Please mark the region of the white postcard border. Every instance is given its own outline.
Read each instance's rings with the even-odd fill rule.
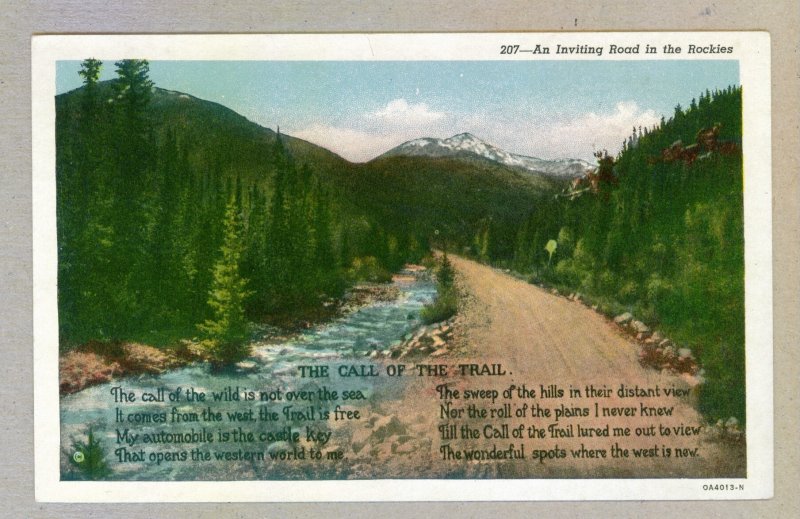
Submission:
[[[773,496],[772,229],[770,54],[770,38],[767,32],[599,32],[587,33],[340,34],[272,35],[42,35],[32,39],[33,192],[34,382],[35,491],[38,501],[65,502],[223,502],[400,501],[672,500],[677,499],[759,499]],[[310,61],[451,60],[455,61],[530,60],[530,55],[499,56],[499,45],[511,43],[554,45],[663,44],[670,43],[706,45],[720,43],[735,48],[732,54],[630,55],[539,55],[536,60],[687,60],[738,59],[743,94],[745,197],[745,254],[747,405],[747,477],[718,479],[440,480],[275,481],[200,482],[60,482],[57,304],[56,299],[57,267],[55,196],[55,61],[78,60],[91,56],[102,60],[132,57],[160,60],[297,60]],[[745,485],[742,491],[705,491],[704,484]]]

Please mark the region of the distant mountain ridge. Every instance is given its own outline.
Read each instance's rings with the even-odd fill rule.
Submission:
[[[583,176],[594,167],[582,159],[565,159],[549,160],[528,156],[513,154],[486,142],[470,133],[461,133],[446,139],[432,138],[428,137],[415,139],[404,143],[388,151],[378,158],[397,156],[467,158],[475,158],[487,160],[531,173],[544,175],[556,179],[570,179]]]

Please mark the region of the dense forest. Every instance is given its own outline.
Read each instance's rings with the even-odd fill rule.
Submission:
[[[676,106],[673,117],[652,128],[635,128],[616,158],[598,152],[598,170],[588,179],[542,204],[518,227],[513,255],[502,252],[509,249],[508,243],[500,247],[487,228],[476,231],[472,254],[530,276],[532,281],[554,285],[567,292],[581,292],[610,316],[627,310],[696,350],[709,382],[703,386],[700,404],[703,411],[715,417],[744,416],[744,259],[741,89],[731,87],[721,91],[705,92],[686,109]]]
[[[678,105],[672,117],[653,128],[635,128],[615,158],[599,151],[597,171],[571,184],[524,174],[495,163],[456,158],[382,157],[365,164],[352,164],[319,147],[261,127],[219,105],[153,86],[145,60],[123,60],[115,63],[118,78],[99,83],[100,61],[89,59],[82,63],[83,88],[56,97],[59,318],[61,342],[67,347],[91,341],[136,340],[159,346],[198,334],[220,362],[246,356],[247,322],[282,322],[298,316],[312,315],[358,280],[383,281],[406,261],[417,261],[433,246],[519,272],[533,281],[580,293],[609,315],[627,311],[695,350],[707,374],[699,405],[711,417],[744,416],[744,270],[741,88],[703,93],[685,109]],[[442,291],[453,299],[454,293],[449,285]]]
[[[326,300],[340,296],[349,284],[359,280],[380,280],[408,260],[418,259],[423,250],[422,238],[385,230],[376,220],[341,199],[332,180],[313,168],[344,161],[331,153],[262,128],[213,103],[198,103],[191,96],[154,88],[146,60],[124,60],[116,63],[117,80],[97,82],[102,62],[88,58],[82,65],[83,88],[57,97],[57,193],[60,337],[66,346],[92,340],[140,340],[155,345],[202,334],[218,354],[235,359],[243,353],[224,349],[245,340],[247,321],[267,321],[315,312]]]

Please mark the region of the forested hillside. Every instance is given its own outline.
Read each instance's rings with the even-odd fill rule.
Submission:
[[[518,271],[534,280],[583,294],[609,314],[628,311],[694,349],[707,373],[700,406],[712,417],[744,416],[744,269],[741,89],[707,92],[655,128],[636,128],[616,158],[600,152],[596,171],[572,183],[524,174],[496,162],[455,157],[384,156],[365,164],[352,164],[324,149],[261,127],[220,105],[153,86],[145,60],[125,60],[115,63],[118,79],[98,83],[100,61],[85,60],[82,66],[83,88],[56,97],[59,319],[62,344],[69,346],[91,341],[139,340],[156,346],[200,334],[225,358],[241,357],[243,352],[215,347],[245,343],[248,321],[275,322],[313,313],[359,280],[384,280],[405,262],[418,260],[433,245]]]
[[[707,383],[702,390],[701,409],[715,417],[744,416],[744,270],[741,88],[729,88],[723,91],[705,92],[685,110],[678,106],[672,118],[651,129],[635,129],[617,158],[598,154],[598,171],[530,216],[518,230],[514,257],[494,255],[492,259],[538,279],[587,296],[609,314],[629,311],[695,349],[706,371]],[[551,258],[546,246],[551,239],[556,245]]]
[[[380,277],[423,252],[418,238],[385,231],[379,222],[343,199],[325,170],[349,165],[335,154],[297,139],[276,135],[221,106],[178,93],[155,88],[149,79],[147,61],[125,60],[115,64],[119,78],[108,82],[97,82],[101,62],[86,59],[82,68],[84,87],[57,97],[57,196],[59,261],[59,307],[62,344],[74,344],[90,340],[143,340],[155,345],[198,334],[198,329],[225,328],[217,333],[241,333],[243,319],[262,321],[315,310],[324,300],[339,296],[352,281]]]
[[[486,161],[445,158],[407,157],[380,157],[357,167],[340,177],[339,183],[353,204],[374,215],[387,225],[411,234],[431,237],[434,244],[441,247],[449,247],[457,252],[470,245],[475,234],[491,227],[497,235],[493,237],[497,255],[512,254],[516,226],[520,220],[537,210],[541,204],[564,186],[567,182],[524,174],[514,169]]]
[[[158,344],[195,334],[207,319],[229,319],[214,313],[227,303],[215,299],[222,291],[230,292],[225,298],[243,302],[246,319],[263,322],[313,311],[325,300],[340,296],[348,285],[359,280],[387,279],[388,273],[409,260],[419,259],[432,243],[469,244],[477,230],[496,228],[499,253],[512,254],[515,221],[533,211],[539,202],[562,187],[563,183],[522,173],[488,161],[389,157],[355,165],[320,147],[261,127],[220,105],[157,87],[149,80],[147,61],[124,60],[115,64],[119,78],[104,83],[97,80],[102,62],[85,60],[81,71],[84,87],[56,97],[60,324],[62,343],[73,344],[92,340],[140,340]],[[218,262],[238,258],[235,272]],[[225,216],[233,203],[233,218]]]

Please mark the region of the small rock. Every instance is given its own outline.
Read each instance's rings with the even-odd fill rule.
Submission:
[[[399,444],[394,444],[392,449],[394,454],[399,454],[401,455],[406,454],[410,454],[417,450],[417,449],[413,442],[409,442],[405,443]]]
[[[378,441],[383,441],[391,436],[398,435],[402,435],[406,433],[406,427],[398,420],[396,416],[384,416],[375,421],[372,437]]]
[[[624,313],[614,318],[614,322],[619,325],[625,325],[632,321],[633,317],[631,313],[627,312]]]
[[[697,377],[687,373],[681,374],[681,378],[688,384],[690,388],[694,388],[701,385],[701,380]]]
[[[267,449],[267,453],[273,453],[286,452],[293,449],[288,442],[282,441],[271,444]]]
[[[649,335],[651,332],[650,328],[642,322],[638,320],[635,320],[630,323],[630,327],[637,333],[645,333]]]
[[[399,444],[403,444],[413,439],[413,437],[409,435],[401,435],[396,438],[396,440]]]
[[[692,357],[692,353],[690,349],[686,348],[680,348],[677,352],[679,358],[684,359],[691,359]]]
[[[733,429],[738,428],[738,420],[734,417],[730,417],[725,423],[725,427],[729,429]]]
[[[243,372],[254,372],[258,370],[256,362],[250,361],[242,361],[235,364],[236,369]]]
[[[370,452],[370,456],[373,460],[376,459],[382,460],[391,458],[393,455],[392,449],[392,445],[388,443],[380,443],[372,448]]]
[[[359,428],[354,431],[352,436],[350,444],[352,449],[354,453],[358,453],[366,446],[369,441],[371,437],[372,431],[366,428]]]

